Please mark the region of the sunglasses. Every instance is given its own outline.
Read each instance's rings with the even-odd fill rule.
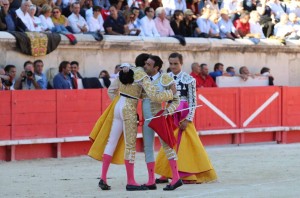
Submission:
[[[56,13],[59,13],[59,11],[53,11],[54,15]]]

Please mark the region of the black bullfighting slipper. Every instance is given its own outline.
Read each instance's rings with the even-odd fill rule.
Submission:
[[[150,190],[156,190],[157,188],[156,184],[155,183],[151,185],[148,185],[144,184],[141,186],[144,186],[148,188]]]
[[[107,185],[104,181],[104,180],[101,179],[99,182],[98,186],[103,190],[111,190],[111,186]]]
[[[170,191],[174,190],[179,187],[183,185],[183,183],[181,179],[180,179],[173,185],[170,184],[168,185],[164,188],[162,189],[166,191]]]
[[[140,186],[131,185],[127,184],[126,186],[126,190],[129,191],[139,191],[148,190],[148,187],[142,185]]]
[[[155,178],[155,183],[158,184],[164,183],[168,183],[168,179],[161,179],[157,178],[156,180]]]

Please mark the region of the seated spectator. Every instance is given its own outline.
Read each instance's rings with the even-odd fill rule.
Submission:
[[[238,9],[240,3],[242,8],[242,3],[241,1],[229,0],[223,0],[222,2],[221,9],[222,7],[221,11],[220,11],[221,13],[222,9],[226,9],[227,10],[229,15],[232,16],[238,11]]]
[[[224,65],[221,63],[216,63],[214,66],[214,72],[210,72],[209,75],[214,79],[212,80],[216,81],[216,77],[221,76],[223,75]]]
[[[164,1],[164,6],[163,6],[166,12],[166,15],[168,18],[174,15],[174,12],[177,10],[181,11],[183,13],[187,8],[186,1],[184,0],[172,0],[170,1]]]
[[[270,73],[270,69],[266,67],[263,67],[260,72],[261,75],[263,76],[267,76],[269,79],[269,85],[273,86],[274,84],[274,78]]]
[[[195,31],[197,27],[196,21],[195,20],[196,16],[194,14],[192,10],[188,9],[184,12],[184,18],[183,22],[184,26],[184,31],[179,34],[180,36],[182,33],[185,34],[181,36],[190,37],[194,37],[195,35]],[[172,26],[171,24],[171,28],[172,27],[175,34],[176,34],[176,32]]]
[[[73,61],[69,64],[71,65],[71,70],[70,75],[72,82],[73,89],[78,89],[77,79],[83,79],[83,78],[79,72],[79,63],[77,61]]]
[[[275,19],[274,15],[271,11],[270,7],[266,5],[266,0],[261,0],[260,3],[258,3],[256,7],[257,11],[258,12],[260,16],[260,20],[259,22],[262,27],[263,32],[265,37],[268,38],[273,35],[273,31],[275,23]]]
[[[89,28],[87,23],[85,19],[79,14],[80,10],[80,4],[78,3],[73,3],[71,7],[72,7],[72,13],[68,18],[68,22],[70,25],[72,29],[73,33],[84,33],[89,31]]]
[[[16,29],[19,31],[25,32],[26,31],[35,31],[35,27],[33,22],[28,12],[29,10],[30,5],[32,5],[31,1],[29,0],[22,0],[22,3],[20,8],[16,10]]]
[[[55,76],[53,80],[53,88],[56,89],[73,89],[71,79],[69,75],[71,70],[71,67],[70,62],[66,61],[62,61],[59,66],[59,73],[56,75]]]
[[[120,64],[119,64],[115,66],[114,73],[110,75],[110,78],[115,79],[119,77],[119,71],[121,71]]]
[[[39,32],[43,31],[43,26],[42,22],[40,18],[35,16],[36,12],[36,8],[37,9],[35,5],[32,4],[29,9],[29,14],[34,24],[35,30],[35,31]]]
[[[297,36],[297,30],[294,29],[288,22],[288,15],[286,14],[282,14],[280,20],[280,22],[275,25],[274,30],[274,34],[276,38],[281,39],[287,39],[291,38],[291,39],[296,36]]]
[[[140,35],[142,36],[151,37],[160,37],[160,34],[159,34],[155,25],[155,23],[153,19],[154,16],[154,12],[153,8],[149,7],[148,6],[145,10],[145,16],[140,21],[141,27],[140,25],[141,31]]]
[[[159,7],[163,7],[163,5],[162,0],[152,0],[150,4],[150,8],[151,7],[155,10]]]
[[[128,2],[125,0],[110,0],[110,5],[112,5],[110,6],[115,5],[115,7],[117,10],[118,11],[122,11],[127,10],[129,9]]]
[[[211,33],[213,36],[213,38],[221,38],[220,35],[220,30],[218,26],[218,22],[219,16],[218,12],[214,10],[211,15],[209,19],[210,19],[211,23]]]
[[[173,36],[174,34],[174,33],[170,25],[170,23],[168,19],[166,17],[166,13],[163,7],[160,7],[155,10],[156,18],[154,20],[156,28],[160,36],[164,37]],[[182,15],[182,21],[183,19],[183,13]]]
[[[110,77],[109,73],[105,70],[102,70],[99,75],[99,79],[102,87],[104,88],[108,88],[110,85],[111,84]]]
[[[208,68],[207,64],[201,64],[200,67],[201,71],[200,74],[200,78],[198,78],[198,83],[199,81],[198,85],[196,85],[197,88],[208,87],[217,87],[216,83],[215,82],[212,77],[208,74]]]
[[[109,35],[126,35],[130,32],[129,31],[124,18],[122,17],[124,16],[119,15],[117,9],[113,4],[109,9],[110,13],[110,14],[104,22],[104,25],[105,33]]]
[[[140,31],[139,25],[138,18],[137,20],[138,15],[134,14],[133,11],[125,11],[124,14],[125,19],[126,23],[127,26],[129,31],[129,35],[135,35],[135,36],[139,35],[141,30]]]
[[[240,37],[239,33],[237,32],[233,24],[228,15],[229,14],[227,9],[224,8],[220,10],[221,18],[218,23],[218,25],[220,30],[220,34],[221,38],[228,38],[233,40]]]
[[[34,75],[37,82],[40,88],[45,90],[46,88],[47,90],[47,81],[48,83],[46,75],[43,72],[43,70],[44,64],[42,60],[37,60],[33,62],[34,70]]]
[[[14,87],[15,90],[34,90],[41,89],[39,85],[36,80],[34,73],[34,69],[33,64],[31,61],[26,61],[24,64],[24,70],[20,75],[20,76],[16,81]]]
[[[218,0],[208,0],[206,1],[205,2],[205,8],[208,8],[214,11],[216,11],[216,13],[219,13],[220,10],[219,9]]]
[[[202,16],[197,19],[197,22],[196,20],[199,29],[198,33],[198,37],[206,38],[210,37],[214,37],[215,35],[213,33],[212,27],[212,23],[210,19],[209,19],[211,15],[211,10],[207,8],[203,8],[202,12]]]
[[[51,15],[52,9],[50,5],[46,4],[41,8],[41,15],[39,17],[42,23],[43,29],[42,27],[43,31],[47,31],[56,32],[55,28],[54,27],[54,23],[52,22]]]
[[[250,26],[250,32],[255,38],[264,39],[265,37],[264,33],[263,33],[261,25],[259,24],[260,20],[260,16],[258,12],[256,11],[252,11],[250,14],[250,18],[249,22]]]
[[[242,68],[241,66],[239,70],[240,76],[245,82],[249,77],[255,78],[254,77],[256,76],[253,74],[251,74],[246,66],[242,66]]]
[[[183,12],[179,10],[175,10],[175,11],[171,20],[170,25],[175,35],[179,35],[184,36],[186,35],[186,28],[184,22],[185,22],[184,20],[184,16]],[[187,12],[191,13],[188,11],[187,11]],[[188,15],[191,16],[193,15]]]
[[[190,74],[194,79],[195,77],[196,83],[196,87],[199,87],[199,83],[200,83],[198,78],[200,78],[201,69],[199,63],[196,62],[192,63],[191,68],[191,70],[192,70]]]
[[[230,66],[226,68],[226,72],[228,75],[229,76],[235,76],[235,71],[234,67]]]
[[[2,81],[5,81],[10,79],[10,77],[5,75],[5,73],[4,66],[0,66],[0,91],[3,90],[5,90],[5,88]],[[6,77],[8,78],[5,78]]]
[[[291,0],[287,7],[288,7],[287,12],[288,13],[290,14],[293,13],[297,16],[295,17],[300,17],[300,2],[297,0]]]
[[[106,10],[109,10],[109,8],[111,5],[110,6],[110,1],[108,0],[93,0],[93,4],[94,6],[98,6]]]
[[[291,13],[288,15],[289,19],[288,25],[289,25],[293,28],[294,32],[295,33],[291,33],[291,36],[290,34],[289,39],[299,39],[300,24],[299,23],[297,15],[295,13]]]
[[[104,32],[104,28],[103,26],[104,22],[102,17],[101,14],[101,7],[95,6],[93,8],[93,14],[92,16],[88,18],[87,23],[89,27],[90,32]]]
[[[71,28],[68,23],[68,19],[63,15],[62,16],[61,12],[62,14],[61,9],[60,7],[54,7],[52,11],[52,15],[51,17],[52,21],[58,32],[59,32],[59,28],[61,28],[61,33],[65,27],[66,31],[67,29],[67,33],[69,33]]]
[[[11,13],[9,9],[10,7],[10,2],[7,0],[2,0],[2,4],[0,12],[0,31],[15,31],[16,29],[15,23],[14,22],[14,18],[13,18]]]
[[[16,75],[16,66],[12,65],[6,65],[4,69],[5,73],[5,76],[9,77],[7,78],[6,78],[2,76],[1,79],[2,77],[2,82],[4,86],[5,90],[14,90],[14,86],[16,79],[15,81]]]
[[[82,17],[83,16],[84,19],[85,17],[86,21],[90,20],[88,19],[93,16],[93,0],[86,0],[82,3],[84,4],[81,4],[81,9],[80,13]],[[101,13],[101,10],[100,11]]]
[[[199,5],[200,1],[198,0],[188,0],[186,1],[187,7],[187,8],[191,10],[191,11],[197,15],[199,14]]]
[[[285,14],[285,11],[283,9],[279,0],[269,0],[267,4],[270,8],[273,13],[274,13],[275,17],[275,18],[279,20],[281,17],[281,15]]]

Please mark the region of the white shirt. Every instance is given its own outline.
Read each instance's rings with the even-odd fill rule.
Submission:
[[[153,76],[149,76],[150,79],[151,77],[153,82],[154,81],[160,77],[160,72],[157,73]]]
[[[152,19],[150,19],[146,16],[144,16],[140,21],[141,24],[140,29],[141,27],[141,31],[140,35],[142,36],[151,37],[160,37],[160,35],[157,30],[155,24],[154,20]]]
[[[283,37],[288,33],[293,31],[293,27],[292,26],[288,24],[283,24],[279,23],[275,25],[274,30],[274,35],[278,37]]]
[[[28,12],[27,11],[24,15],[24,12],[20,9],[22,8],[20,8],[16,10],[16,14],[22,21],[29,31],[35,31],[35,29],[33,21]]]
[[[206,18],[199,17],[196,22],[198,26],[200,29],[201,33],[204,33],[209,34],[209,32],[211,29],[211,21],[208,19],[204,19]]]
[[[87,22],[90,17],[93,17],[93,8],[92,7],[88,9],[85,11],[85,18]],[[101,15],[101,14],[100,13],[100,15]]]
[[[83,27],[85,25],[87,29],[88,32],[89,30],[89,29],[88,25],[86,21],[81,15],[77,16],[73,13],[68,17],[68,21],[74,33],[82,33],[81,31],[77,25],[80,25],[78,26]]]
[[[228,20],[227,22],[221,18],[218,23],[218,24],[220,31],[220,35],[223,39],[224,38],[228,36],[225,34],[229,33],[234,32],[232,33],[236,32],[236,30],[231,20]]]
[[[49,29],[50,31],[54,26],[54,25],[51,18],[49,17],[46,18],[44,15],[40,15],[39,17],[42,23],[42,29],[45,30]]]
[[[103,23],[104,23],[102,16],[101,15],[101,13],[97,19],[93,17],[94,16],[88,18],[87,23],[89,27],[89,31],[92,32],[101,31],[105,31],[103,27]]]
[[[278,4],[276,3],[270,2],[266,4],[271,8],[269,9],[273,10],[271,11],[275,13],[275,18],[280,19],[281,15],[285,13],[283,9],[280,4],[279,2]]]
[[[250,27],[250,33],[253,34],[260,34],[260,38],[264,39],[265,37],[263,32],[262,29],[261,25],[257,22],[256,23],[250,19],[249,21]]]
[[[43,25],[40,18],[35,16],[32,18],[30,19],[32,19],[34,24],[36,25],[35,30],[36,32],[40,32],[43,31]]]

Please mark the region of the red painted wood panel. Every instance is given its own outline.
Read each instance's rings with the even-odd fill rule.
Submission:
[[[282,125],[285,126],[299,126],[300,124],[300,87],[283,87],[282,90]]]
[[[75,123],[77,124],[81,123],[85,123],[96,122],[97,120],[100,116],[100,111],[84,111],[82,112],[64,112],[58,113],[57,118],[57,124]]]
[[[22,145],[16,146],[15,151],[15,160],[28,160],[42,158],[52,158],[54,155],[53,145],[51,144],[34,144],[32,145]]]
[[[271,142],[276,140],[276,136],[275,132],[259,132],[257,133],[245,133],[241,134],[241,144],[246,143],[252,143],[267,142]]]
[[[102,93],[101,94],[101,102],[102,102],[101,104],[102,108],[101,112],[104,112],[106,108],[110,105],[111,101],[111,100],[108,95],[107,90],[108,89],[101,89]]]
[[[233,142],[233,134],[221,134],[219,135],[206,135],[200,136],[200,139],[203,145],[206,146],[219,145],[223,145],[232,144]]]
[[[11,126],[11,91],[1,91],[0,94],[0,126]]]
[[[69,157],[83,155],[87,155],[88,152],[91,146],[91,142],[89,141],[85,141],[87,142],[76,142],[62,143],[61,146],[61,156],[64,157]]]
[[[95,122],[91,122],[87,123],[72,123],[58,124],[57,127],[57,137],[61,137],[78,136],[87,136],[89,135],[91,131],[94,126]]]
[[[4,161],[7,160],[6,153],[7,155],[6,151],[7,152],[6,150],[6,146],[1,146],[0,149],[0,161]]]
[[[219,110],[229,118],[238,128],[239,126],[239,93],[238,88],[203,88],[197,90],[197,105],[204,105],[198,108],[197,108],[194,119],[195,126],[197,130],[223,129],[227,129],[234,128],[219,115],[213,110],[216,108]],[[199,98],[200,94],[204,99]]]
[[[18,125],[12,126],[12,139],[22,139],[41,138],[52,138],[56,137],[56,124],[35,124],[33,125]]]
[[[0,126],[0,140],[10,140],[11,138],[11,126]]]

